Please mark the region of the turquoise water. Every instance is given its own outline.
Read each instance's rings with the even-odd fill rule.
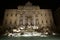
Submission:
[[[12,37],[4,36],[0,36],[0,40],[60,40],[60,36],[59,35],[55,35],[57,36],[53,36],[43,37],[34,36],[30,37]]]

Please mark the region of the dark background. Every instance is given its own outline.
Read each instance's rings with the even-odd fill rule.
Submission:
[[[2,25],[4,14],[4,10],[7,9],[13,9],[11,8],[16,9],[18,5],[23,5],[28,1],[32,2],[33,5],[39,5],[41,9],[51,9],[52,11],[54,22],[57,28],[60,28],[59,26],[60,24],[60,14],[58,13],[56,13],[57,8],[59,8],[60,6],[60,1],[58,0],[0,0],[0,25]]]

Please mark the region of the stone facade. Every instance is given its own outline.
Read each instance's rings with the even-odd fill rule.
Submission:
[[[13,28],[16,27],[17,28],[22,27],[28,29],[28,28],[39,29],[46,28],[51,28],[51,27],[54,23],[51,10],[49,9],[40,9],[40,7],[38,6],[34,6],[30,3],[29,2],[24,6],[20,6],[16,7],[19,9],[6,9],[5,12],[4,18],[3,25],[8,26]],[[49,29],[47,29],[47,30],[48,30]]]

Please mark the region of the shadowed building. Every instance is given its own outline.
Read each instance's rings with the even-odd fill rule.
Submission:
[[[10,27],[14,29],[14,28],[19,29],[25,29],[23,30],[27,29],[25,30],[34,29],[32,30],[37,29],[40,31],[42,30],[43,31],[48,31],[49,30],[50,32],[50,28],[55,25],[54,24],[54,23],[51,10],[49,9],[40,9],[40,7],[38,6],[34,6],[29,2],[23,6],[18,6],[17,9],[7,9],[5,10],[5,14],[3,24],[4,25],[7,27]]]

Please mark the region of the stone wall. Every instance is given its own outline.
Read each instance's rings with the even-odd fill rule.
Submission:
[[[5,10],[5,14],[4,18],[3,25],[12,27],[13,28],[14,27],[19,28],[17,27],[25,26],[26,28],[26,26],[38,27],[38,28],[43,30],[44,27],[44,29],[47,28],[50,30],[49,28],[51,28],[54,23],[51,10],[49,9],[40,9],[39,6],[29,6],[25,5],[27,6],[18,6],[18,9],[7,9]],[[28,27],[28,28],[29,28],[30,27]]]

